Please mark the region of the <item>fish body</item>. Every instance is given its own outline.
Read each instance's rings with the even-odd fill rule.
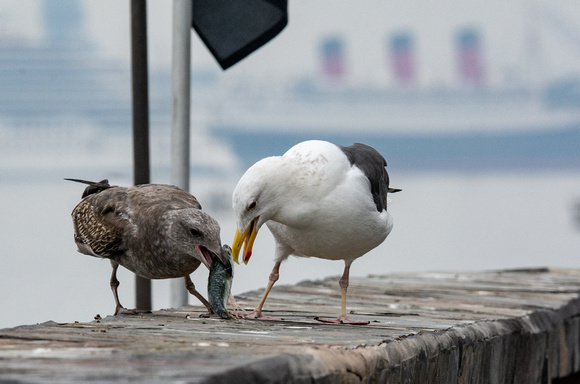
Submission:
[[[226,308],[228,300],[230,296],[233,277],[233,269],[230,260],[232,260],[231,249],[228,245],[222,245],[222,260],[218,258],[214,258],[211,266],[208,281],[208,296],[209,302],[215,313],[224,319],[231,319],[232,317]],[[224,259],[228,261],[226,264],[222,262]]]

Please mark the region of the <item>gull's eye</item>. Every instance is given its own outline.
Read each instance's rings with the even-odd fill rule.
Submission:
[[[254,209],[256,207],[257,203],[258,202],[254,201],[253,202],[249,204],[247,209],[250,210]]]
[[[191,235],[195,237],[202,237],[202,232],[195,228],[190,228],[189,230]]]

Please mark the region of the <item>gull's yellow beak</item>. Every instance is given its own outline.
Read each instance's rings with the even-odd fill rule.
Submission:
[[[256,225],[257,219],[256,217],[245,230],[242,235],[237,228],[236,231],[232,246],[232,256],[234,261],[239,265],[238,257],[243,243],[244,243],[243,258],[243,262],[247,264],[252,254],[252,248],[257,234]]]

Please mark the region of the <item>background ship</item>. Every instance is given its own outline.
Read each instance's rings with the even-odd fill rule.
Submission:
[[[388,38],[385,69],[391,71],[392,85],[348,83],[345,42],[338,36],[326,37],[320,45],[321,76],[296,79],[282,83],[260,82],[235,84],[235,89],[226,92],[227,98],[214,102],[213,117],[206,123],[215,135],[235,145],[239,156],[249,164],[267,155],[280,154],[297,142],[311,138],[320,138],[347,144],[356,141],[371,143],[400,167],[427,169],[501,168],[579,166],[578,147],[580,140],[580,78],[570,77],[554,82],[488,85],[482,49],[481,33],[472,26],[457,30],[455,37],[457,82],[450,86],[419,86],[417,79],[415,44],[411,32],[397,32]],[[580,43],[580,35],[575,36]]]
[[[419,34],[411,28],[391,29],[381,34],[383,41],[378,62],[368,63],[368,67],[381,68],[378,75],[367,79],[355,78],[348,33],[316,34],[316,40],[303,42],[313,47],[319,72],[275,77],[238,74],[223,76],[214,70],[194,65],[192,79],[192,173],[206,175],[238,172],[264,156],[279,154],[301,140],[316,138],[347,144],[357,141],[371,143],[398,167],[406,169],[486,169],[580,167],[580,70],[547,75],[541,67],[551,47],[541,46],[539,27],[556,37],[580,63],[580,28],[552,8],[529,2],[527,10],[534,22],[525,33],[526,45],[515,49],[522,52],[521,66],[509,69],[499,81],[486,54],[486,29],[457,21],[448,37],[451,50],[442,50],[440,60],[454,66],[449,71],[453,76],[444,82],[425,82],[421,77],[421,67],[430,65],[421,58]],[[85,27],[82,3],[60,0],[44,2],[45,38],[33,43],[6,32],[0,36],[0,145],[5,159],[3,177],[11,175],[5,164],[24,165],[6,158],[32,146],[35,156],[62,150],[67,164],[90,166],[91,159],[102,158],[100,166],[122,162],[130,169],[130,157],[124,147],[130,140],[131,105],[129,68],[121,62],[101,56]],[[170,74],[167,69],[154,69],[150,77],[152,143],[154,156],[170,151],[168,133],[171,119]],[[164,174],[170,158],[161,156],[153,161],[157,173]]]

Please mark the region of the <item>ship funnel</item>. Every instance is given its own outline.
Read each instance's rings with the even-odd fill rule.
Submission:
[[[483,85],[485,81],[485,75],[482,50],[482,46],[480,34],[475,28],[469,27],[461,29],[457,32],[456,39],[458,53],[457,55],[459,76],[464,84],[469,85]]]
[[[339,81],[344,79],[346,72],[344,45],[342,38],[334,36],[328,37],[323,40],[321,45],[322,63],[322,70],[324,78],[334,81]]]
[[[389,43],[390,49],[390,55],[392,74],[393,78],[398,84],[405,85],[409,85],[414,83],[416,79],[415,57],[414,48],[414,40],[412,35],[407,32],[400,32],[392,36]]]

